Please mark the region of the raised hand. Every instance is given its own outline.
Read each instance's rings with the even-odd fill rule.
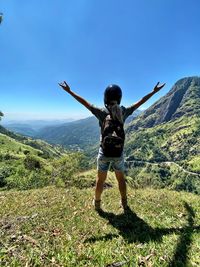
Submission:
[[[157,92],[165,86],[165,83],[161,84],[160,83],[159,81],[154,88],[153,91],[156,92]]]
[[[71,91],[69,86],[65,81],[61,83],[58,83],[60,87],[61,86],[65,91],[70,92]]]

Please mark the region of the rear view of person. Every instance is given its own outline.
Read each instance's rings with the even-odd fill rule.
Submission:
[[[101,130],[100,145],[98,154],[97,159],[97,175],[95,191],[95,196],[93,201],[95,210],[100,211],[101,209],[101,195],[103,191],[103,186],[105,181],[107,177],[107,173],[110,167],[114,169],[118,184],[121,197],[121,205],[125,211],[128,209],[127,198],[127,191],[125,178],[124,171],[124,159],[123,150],[125,138],[124,127],[124,123],[128,116],[130,116],[135,110],[149,99],[153,95],[161,89],[166,84],[161,84],[157,83],[152,92],[151,92],[145,96],[139,101],[132,105],[126,108],[120,105],[122,97],[122,90],[118,85],[112,84],[107,87],[104,92],[104,102],[105,108],[99,108],[89,103],[84,99],[72,91],[65,81],[62,83],[58,83],[61,87],[94,114],[99,121],[99,123]]]

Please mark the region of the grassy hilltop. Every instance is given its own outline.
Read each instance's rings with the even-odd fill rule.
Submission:
[[[173,266],[200,266],[200,256],[199,252],[200,246],[200,197],[191,193],[177,192],[162,189],[158,190],[150,189],[139,189],[135,190],[129,186],[128,190],[130,209],[128,213],[124,214],[119,206],[119,194],[115,179],[111,172],[103,196],[103,204],[104,212],[99,214],[94,211],[92,205],[93,191],[92,182],[94,181],[95,171],[89,171],[78,176],[79,185],[66,188],[57,188],[53,186],[44,188],[25,191],[0,191],[1,206],[0,215],[0,266],[103,266]]]

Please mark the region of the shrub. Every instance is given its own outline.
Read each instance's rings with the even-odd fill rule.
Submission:
[[[4,187],[6,184],[6,178],[11,175],[12,171],[10,167],[6,166],[4,166],[0,168],[0,187]]]
[[[30,154],[30,151],[29,150],[25,150],[23,151],[24,155]]]
[[[6,178],[6,187],[7,185],[8,189],[15,188],[20,190],[24,190],[42,187],[46,186],[50,184],[50,176],[48,176],[46,172],[41,170],[33,170],[30,172],[29,170],[25,169],[23,165],[21,165],[17,167],[15,173],[10,176]]]
[[[30,170],[40,169],[41,167],[40,160],[39,162],[38,158],[32,155],[27,155],[25,159],[24,160],[24,164],[25,168],[29,169]]]
[[[50,177],[47,176],[45,172],[37,171],[32,171],[29,175],[27,181],[27,188],[25,189],[34,188],[38,188],[46,186],[50,184]]]
[[[26,179],[28,172],[24,167],[23,165],[19,165],[15,170],[15,172],[10,176],[6,178],[6,187],[7,185],[8,189],[13,188],[24,189],[24,186],[26,182]]]
[[[198,193],[197,187],[195,185],[193,181],[190,177],[183,177],[185,178],[175,180],[174,185],[173,185],[175,190],[178,191],[185,191],[189,192]]]
[[[66,186],[68,186],[72,184],[72,181],[75,175],[76,174],[81,170],[84,165],[83,163],[84,159],[84,156],[80,153],[70,153],[57,160],[54,160],[53,164],[52,175],[52,180],[55,184],[59,184],[62,182],[58,182],[58,180],[62,180]]]

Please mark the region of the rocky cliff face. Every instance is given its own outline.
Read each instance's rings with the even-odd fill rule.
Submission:
[[[168,93],[149,108],[145,111],[134,121],[128,126],[128,131],[132,130],[136,130],[141,127],[146,128],[152,127],[175,119],[180,117],[184,115],[189,116],[196,114],[200,115],[200,77],[187,77],[189,78],[184,78],[176,82],[175,84]]]

